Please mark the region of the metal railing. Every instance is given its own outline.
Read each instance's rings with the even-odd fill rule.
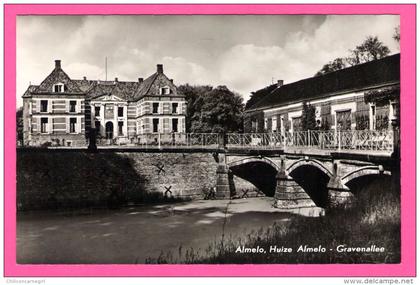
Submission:
[[[393,151],[393,131],[354,130],[344,131],[339,131],[332,130],[328,131],[303,131],[280,133],[229,133],[225,135],[216,133],[168,133],[140,134],[129,139],[120,137],[112,139],[97,139],[97,146],[107,146],[118,145],[137,146],[147,148],[174,147],[221,148],[233,149],[237,148],[262,149],[308,148],[326,150],[358,150],[381,151]]]
[[[227,148],[264,148],[268,149],[273,148],[283,149],[289,147],[306,147],[330,150],[359,150],[382,151],[393,151],[393,131],[356,130],[342,131],[337,131],[333,130],[327,131],[310,131],[299,131],[291,133],[287,132],[283,134],[277,133],[247,133],[241,134],[231,133],[227,134]]]
[[[211,148],[219,146],[219,134],[215,133],[152,133],[150,134],[141,134],[134,136],[136,137],[128,138],[119,137],[111,139],[97,139],[96,143],[99,146],[119,146],[137,146],[147,148],[174,147],[190,147]]]
[[[240,134],[236,133],[228,133],[226,141],[227,141],[226,147],[229,148],[284,148],[284,137],[279,133],[244,133]]]

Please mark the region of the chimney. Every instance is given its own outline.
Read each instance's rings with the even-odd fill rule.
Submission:
[[[284,80],[277,80],[277,87],[280,87],[284,85]]]
[[[55,60],[55,68],[57,69],[61,68],[61,60]]]
[[[161,64],[157,64],[157,73],[158,73],[162,74],[163,72],[163,65]]]
[[[173,85],[173,79],[170,79],[170,81]]]
[[[138,78],[138,82],[141,83],[143,82],[143,78]]]
[[[83,80],[85,80],[86,82],[87,79],[85,75],[83,78]]]
[[[115,80],[113,81],[118,82],[118,77],[115,77]]]

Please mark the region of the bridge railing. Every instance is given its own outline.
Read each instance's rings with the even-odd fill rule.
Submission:
[[[229,133],[225,136],[227,137],[226,142],[226,148],[259,148],[261,147],[266,148],[283,148],[283,143],[284,139],[281,134],[277,133],[240,133],[242,134],[234,133]]]
[[[170,134],[142,134],[137,136],[137,140],[136,144],[146,147],[218,147],[219,143],[219,135],[216,133],[174,133]]]
[[[140,134],[135,137],[129,139],[125,138],[115,138],[111,140],[103,139],[97,140],[97,145],[101,146],[124,145],[138,146],[147,148],[160,147],[187,147],[210,148],[218,148],[224,146],[228,148],[271,149],[304,148],[331,150],[348,150],[393,151],[393,131],[381,131],[365,130],[337,131],[333,130],[327,131],[304,131],[286,132],[285,134],[277,133],[229,133],[225,136],[217,133],[173,133],[163,134],[159,133],[149,134]]]
[[[276,148],[283,149],[289,147],[307,147],[319,149],[334,150],[359,150],[382,151],[393,151],[393,132],[388,130],[384,131],[366,130],[334,131],[336,130],[324,131],[318,131],[310,130],[306,131],[287,132],[283,135],[279,133],[247,133],[241,134],[231,133],[227,134],[227,148]]]

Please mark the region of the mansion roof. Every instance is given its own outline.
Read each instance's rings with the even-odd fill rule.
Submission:
[[[129,101],[136,101],[145,96],[155,96],[160,95],[158,86],[168,86],[171,90],[171,95],[180,95],[176,87],[171,79],[167,78],[163,71],[163,65],[158,65],[157,71],[146,79],[145,80],[139,79],[139,81],[118,81],[118,79],[111,81],[106,81],[81,79],[71,79],[64,71],[61,67],[60,61],[56,61],[55,69],[42,81],[40,85],[30,85],[23,95],[22,97],[25,98],[30,97],[37,94],[41,95],[46,94],[51,94],[59,96],[64,95],[84,95],[88,99],[96,98],[105,95],[114,95],[122,99]],[[53,85],[61,82],[65,86],[63,92],[59,93],[53,92]]]
[[[399,83],[400,77],[400,54],[396,54],[381,59],[365,63],[340,70],[323,75],[309,78],[281,86],[276,88],[272,85],[255,92],[267,92],[261,100],[249,106],[248,111],[270,108],[274,107],[303,101],[307,99],[317,99],[341,93],[367,89],[394,83]]]

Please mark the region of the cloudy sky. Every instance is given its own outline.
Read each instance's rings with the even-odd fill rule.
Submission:
[[[225,16],[19,16],[17,23],[17,89],[18,105],[21,105],[21,96],[29,84],[39,84],[53,69],[55,59],[61,59],[63,68],[71,78],[105,79],[105,57],[108,57],[108,79],[117,77],[121,80],[135,80],[139,77],[147,77],[155,72],[157,62],[164,64],[164,73],[178,84],[188,83],[195,84],[225,85],[248,99],[250,92],[264,87],[281,78],[287,83],[312,76],[327,62],[337,57],[347,56],[348,50],[359,44],[369,35],[375,35],[389,47],[392,54],[399,51],[398,44],[391,38],[395,27],[399,25],[399,16],[388,15],[380,16],[302,15],[232,16]]]

